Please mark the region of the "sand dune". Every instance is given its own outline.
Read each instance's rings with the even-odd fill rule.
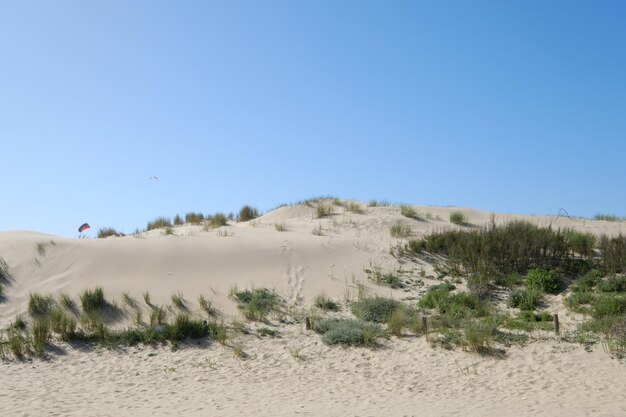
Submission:
[[[231,350],[216,344],[204,347],[185,347],[174,352],[167,348],[138,347],[121,351],[101,349],[82,351],[61,343],[48,361],[2,363],[0,415],[323,415],[428,415],[537,415],[587,415],[626,416],[625,365],[609,358],[598,344],[593,353],[544,333],[526,347],[509,349],[506,359],[488,358],[469,353],[431,348],[423,338],[391,338],[378,350],[330,348],[322,344],[317,334],[303,331],[301,324],[283,324],[281,339],[239,335],[248,357],[245,361],[234,357]],[[240,319],[235,302],[227,296],[232,288],[270,287],[291,304],[305,309],[320,292],[340,301],[356,294],[359,283],[370,293],[400,298],[419,294],[418,290],[394,290],[369,282],[364,269],[373,266],[432,274],[432,264],[401,264],[389,252],[401,240],[390,237],[389,226],[399,221],[410,224],[415,236],[456,227],[447,220],[452,211],[461,210],[473,226],[523,219],[539,225],[615,236],[621,232],[621,223],[552,216],[524,216],[445,207],[414,207],[424,217],[418,221],[401,216],[399,207],[369,207],[359,202],[363,214],[349,212],[343,206],[333,206],[334,215],[316,220],[313,205],[283,206],[252,221],[206,230],[200,224],[175,227],[171,236],[158,229],[136,235],[98,239],[71,239],[24,231],[0,232],[0,254],[9,266],[13,281],[5,290],[5,299],[0,306],[0,327],[5,329],[18,313],[25,312],[30,292],[68,294],[76,300],[83,290],[102,286],[108,300],[120,300],[125,291],[140,301],[144,292],[149,290],[153,303],[168,305],[172,294],[181,292],[194,310],[200,293],[210,298],[225,320]],[[560,296],[551,298],[551,309],[562,314],[564,326],[575,325],[577,318],[566,314]],[[426,284],[438,282],[424,277]],[[286,230],[277,231],[276,222]]]

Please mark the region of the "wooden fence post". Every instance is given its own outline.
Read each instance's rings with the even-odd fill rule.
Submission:
[[[311,330],[311,322],[309,317],[307,317],[309,316],[305,317],[305,326],[306,330]]]
[[[558,335],[560,334],[559,327],[559,321],[558,314],[554,313],[553,316],[554,330],[556,335]]]

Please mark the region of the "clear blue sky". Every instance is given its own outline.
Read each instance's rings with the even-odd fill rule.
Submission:
[[[266,211],[276,205],[322,194],[364,200],[374,198],[425,205],[456,205],[503,212],[553,214],[565,207],[571,214],[589,216],[599,212],[626,215],[626,23],[626,1],[217,1],[39,1],[17,0],[0,2],[0,99],[1,181],[0,230],[26,229],[74,237],[81,222],[131,232],[156,216],[190,212],[235,211],[246,202]]]

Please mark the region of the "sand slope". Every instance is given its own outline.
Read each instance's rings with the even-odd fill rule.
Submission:
[[[84,352],[62,344],[49,361],[0,364],[1,404],[0,415],[285,415],[408,415],[520,415],[587,415],[626,416],[626,366],[606,356],[599,345],[592,354],[545,334],[525,348],[511,348],[506,359],[483,358],[473,354],[432,349],[423,338],[391,339],[379,350],[328,348],[316,334],[304,332],[298,324],[282,327],[283,337],[275,339],[240,336],[248,360],[235,359],[231,349],[216,345],[201,348],[187,347],[173,353],[167,348],[134,348],[120,352],[100,349]],[[174,228],[174,236],[155,230],[135,236],[77,240],[24,231],[0,232],[0,256],[6,260],[13,280],[0,307],[0,327],[5,328],[16,315],[26,310],[29,292],[70,294],[76,300],[82,290],[102,285],[108,300],[119,300],[125,291],[142,303],[142,294],[149,290],[153,304],[170,304],[171,294],[181,292],[193,310],[199,293],[208,296],[225,317],[239,317],[235,304],[228,296],[230,288],[272,287],[291,304],[306,307],[320,292],[339,300],[356,295],[358,282],[370,292],[401,298],[411,294],[370,283],[363,268],[402,269],[432,273],[431,264],[400,265],[390,254],[390,248],[401,241],[390,236],[389,226],[398,221],[410,224],[416,236],[456,226],[447,221],[451,211],[461,210],[475,226],[521,219],[543,226],[566,227],[598,234],[617,235],[623,224],[552,216],[526,216],[495,214],[467,209],[431,207],[414,207],[424,218],[421,222],[401,216],[399,207],[363,207],[362,215],[334,205],[332,216],[314,220],[313,205],[283,206],[251,222],[232,224],[208,232],[201,226],[187,225]],[[558,297],[552,298],[554,310],[565,313]],[[282,224],[287,230],[277,231],[274,223]],[[576,319],[563,317],[565,327]],[[311,233],[315,229],[321,230],[321,236]]]

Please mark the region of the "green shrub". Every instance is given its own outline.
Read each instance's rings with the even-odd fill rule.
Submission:
[[[331,345],[354,346],[360,346],[371,347],[376,345],[376,340],[385,334],[378,324],[360,322],[355,320],[334,318],[325,320],[321,322],[315,327],[315,331],[323,335],[322,339],[325,344]]]
[[[580,289],[572,292],[569,296],[564,299],[564,304],[570,309],[577,312],[586,312],[588,309],[581,307],[583,306],[591,304],[595,298],[592,292],[588,290],[584,290]]]
[[[323,294],[321,294],[315,297],[314,304],[315,306],[323,310],[332,311],[339,311],[340,307],[338,303]]]
[[[207,335],[209,330],[207,326],[202,323],[204,322],[197,320],[191,320],[187,314],[180,314],[175,317],[174,323],[167,327],[167,338],[171,341],[178,341],[190,338],[199,338]]]
[[[563,281],[559,275],[552,271],[539,268],[535,268],[528,271],[527,277],[524,284],[527,289],[536,290],[542,292],[554,294],[558,293],[561,289],[563,285]]]
[[[255,219],[259,216],[258,213],[257,209],[252,207],[248,205],[244,205],[240,210],[237,217],[237,221],[239,222],[243,222]]]
[[[400,208],[401,215],[406,216],[404,217],[410,218],[416,220],[421,220],[420,216],[419,215],[415,209],[411,206],[407,205],[401,205]]]
[[[522,290],[515,290],[511,292],[508,302],[509,306],[523,310],[533,310],[540,306],[543,299],[541,292],[534,289],[524,289]]]
[[[172,227],[172,224],[170,219],[166,217],[159,217],[154,220],[148,223],[146,228],[147,230],[151,230],[159,228]]]
[[[97,311],[101,309],[106,305],[103,291],[101,287],[97,287],[93,290],[85,290],[80,296],[81,304],[84,311]]]
[[[491,350],[494,340],[494,334],[496,330],[493,326],[482,322],[470,322],[464,326],[463,331],[464,337],[463,344],[465,349],[476,352],[483,352]]]
[[[610,238],[606,236],[602,236],[599,241],[598,247],[599,247],[601,256],[600,259],[600,263],[605,273],[610,274],[626,272],[626,237],[620,234],[619,236]]]
[[[463,225],[465,224],[467,220],[463,213],[459,211],[455,211],[451,213],[450,214],[449,219],[451,223],[458,225]]]
[[[365,321],[380,323],[385,323],[389,321],[394,311],[404,307],[401,302],[390,298],[378,297],[379,296],[371,298],[365,298],[354,303],[351,308],[353,314],[358,318]]]

